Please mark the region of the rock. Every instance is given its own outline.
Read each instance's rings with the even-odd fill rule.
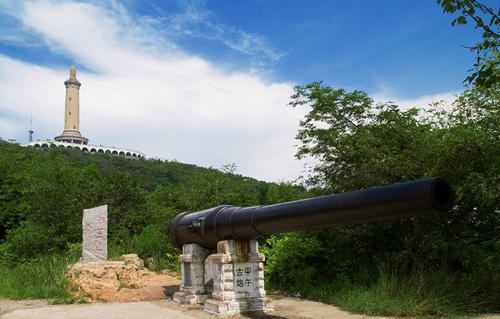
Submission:
[[[128,254],[122,256],[120,261],[103,261],[89,262],[85,264],[81,263],[81,259],[78,263],[68,266],[66,276],[74,287],[76,287],[77,294],[82,295],[85,300],[89,302],[104,300],[109,302],[124,301],[135,301],[164,299],[170,294],[177,290],[180,283],[178,279],[165,274],[160,275],[149,271],[144,267],[144,262],[135,254]]]
[[[125,261],[125,265],[133,265],[141,269],[145,268],[144,267],[144,263],[143,260],[139,258],[137,254],[126,254],[121,256],[121,261]]]

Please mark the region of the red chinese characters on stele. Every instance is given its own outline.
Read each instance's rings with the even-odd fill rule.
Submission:
[[[97,207],[88,209],[84,209],[82,223],[82,237],[83,241],[82,248],[82,262],[85,263],[93,261],[98,261],[107,260],[107,205]]]

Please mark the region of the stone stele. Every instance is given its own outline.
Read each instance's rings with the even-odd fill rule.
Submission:
[[[97,261],[107,261],[107,205],[96,207],[83,210],[82,229],[83,240],[82,249],[82,263],[85,263]]]

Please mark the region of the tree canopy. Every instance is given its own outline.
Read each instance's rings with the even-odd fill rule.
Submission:
[[[443,8],[443,12],[453,14],[458,12],[459,16],[452,21],[452,27],[456,24],[466,24],[470,22],[475,23],[475,28],[482,29],[482,40],[474,45],[468,47],[471,51],[476,53],[476,62],[472,70],[472,74],[465,79],[470,83],[473,83],[478,86],[491,87],[500,82],[500,6],[496,8],[489,7],[476,0],[437,0],[437,3]]]

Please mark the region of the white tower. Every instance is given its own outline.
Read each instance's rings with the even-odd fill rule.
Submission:
[[[88,144],[88,139],[84,137],[80,134],[79,127],[79,91],[81,84],[76,78],[76,70],[74,66],[71,66],[70,71],[70,78],[64,82],[66,89],[65,114],[65,121],[63,134],[54,138],[56,141],[80,144]]]

